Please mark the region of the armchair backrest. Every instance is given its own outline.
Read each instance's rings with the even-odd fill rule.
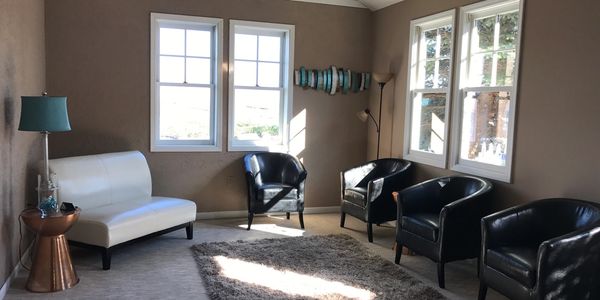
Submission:
[[[261,152],[247,154],[244,158],[245,167],[247,172],[252,172],[256,185],[261,185],[264,183],[281,183],[291,185],[297,184],[300,177],[305,170],[301,162],[295,157],[291,155],[283,153],[262,152]]]
[[[451,176],[449,177],[438,178],[438,182],[441,187],[439,196],[440,198],[440,203],[442,207],[455,201],[469,196],[488,188],[489,183],[488,182],[476,177]]]
[[[410,162],[400,159],[388,158],[380,159],[368,162],[365,166],[371,171],[355,186],[366,188],[369,181],[379,178],[391,175],[405,170],[410,166]]]
[[[529,236],[538,238],[540,242],[570,233],[574,231],[588,227],[600,226],[600,204],[597,204],[580,200],[560,198],[553,198],[534,202],[518,214],[531,216],[530,228],[535,231]]]

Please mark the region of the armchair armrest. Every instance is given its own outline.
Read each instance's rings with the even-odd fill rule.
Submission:
[[[600,264],[600,228],[597,223],[595,227],[587,227],[559,237],[545,241],[540,245],[538,253],[538,293],[544,298],[552,298],[596,299],[600,298],[600,288],[598,284],[600,277],[597,269]]]
[[[369,163],[364,165],[363,165],[349,169],[341,172],[342,194],[345,188],[354,187],[368,175],[375,167],[375,163]]]

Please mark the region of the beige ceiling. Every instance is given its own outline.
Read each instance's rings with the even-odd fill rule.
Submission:
[[[380,9],[399,2],[404,0],[291,0],[293,1],[297,1],[319,3],[324,4],[344,6],[354,7],[367,8],[373,11]]]

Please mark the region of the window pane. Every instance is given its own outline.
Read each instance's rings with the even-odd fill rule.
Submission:
[[[186,55],[190,56],[194,56],[211,57],[211,32],[209,31],[187,30],[187,39],[186,44],[187,48],[186,51]]]
[[[187,58],[186,73],[186,79],[187,83],[206,84],[211,84],[211,64],[210,59],[192,58]]]
[[[472,56],[470,62],[469,81],[471,86],[491,86],[491,80],[493,61],[493,56],[490,52],[485,54],[477,54]]]
[[[425,88],[433,88],[434,81],[435,61],[427,61],[425,67],[425,85],[424,83]]]
[[[258,66],[259,67],[258,74],[258,86],[263,87],[280,87],[280,63],[259,63]]]
[[[510,103],[510,94],[507,92],[469,92],[464,100],[463,107],[462,125],[461,146],[461,159],[477,161],[500,166],[506,166],[506,158]]]
[[[268,144],[277,144],[281,143],[280,117],[280,106],[281,92],[277,90],[259,90],[235,89],[235,97],[234,118],[235,122],[234,135],[237,140],[262,141]]]
[[[259,36],[259,48],[258,59],[262,61],[280,62],[281,50],[281,37],[263,36]]]
[[[439,68],[438,83],[438,87],[443,88],[444,88],[448,87],[449,83],[450,65],[450,59],[441,59],[439,62]]]
[[[159,68],[160,72],[160,77],[159,82],[177,83],[184,83],[184,57],[176,57],[160,56],[160,64]]]
[[[256,81],[256,71],[257,66],[256,62],[237,61],[236,59],[234,67],[235,67],[234,74],[234,85],[239,86],[256,86],[257,82]]]
[[[206,140],[210,139],[210,127],[211,121],[210,117],[211,107],[211,93],[210,88],[188,87],[177,87],[161,86],[160,91],[160,140]]]
[[[426,50],[426,57],[429,58],[435,58],[437,39],[436,41],[437,33],[437,29],[432,29],[434,30],[424,31]]]
[[[475,28],[473,36],[473,52],[477,52],[489,50],[493,50],[494,40],[495,16],[490,17],[476,20],[475,21]]]
[[[446,93],[427,93],[423,94],[419,93],[413,100],[413,111],[411,129],[412,127],[411,145],[411,149],[439,154],[443,153],[444,142],[445,138],[445,115]]]
[[[257,58],[257,35],[235,34],[235,50],[234,48],[235,54],[234,53],[235,59],[256,60]]]
[[[508,13],[510,14],[499,15],[500,30],[499,45],[500,49],[511,49],[515,48],[515,42],[517,37],[518,31],[518,25],[519,17],[518,12]]]
[[[513,78],[515,62],[515,51],[508,51],[504,52],[498,52],[497,79],[497,86],[511,86],[513,83]]]
[[[184,55],[185,37],[185,31],[182,29],[160,28],[159,38],[160,48],[160,54],[177,55]]]
[[[452,42],[452,26],[448,25],[443,27],[439,28],[439,33],[441,37],[441,41],[440,56],[443,57],[447,57],[450,55]]]

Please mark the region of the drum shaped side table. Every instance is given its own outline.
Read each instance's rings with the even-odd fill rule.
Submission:
[[[28,228],[37,234],[34,249],[35,252],[29,277],[26,286],[27,290],[34,292],[52,292],[64,290],[74,286],[80,281],[72,265],[68,244],[64,233],[68,231],[79,218],[80,210],[79,208],[72,212],[52,214],[42,218],[39,209],[26,209],[21,213],[21,217]]]

